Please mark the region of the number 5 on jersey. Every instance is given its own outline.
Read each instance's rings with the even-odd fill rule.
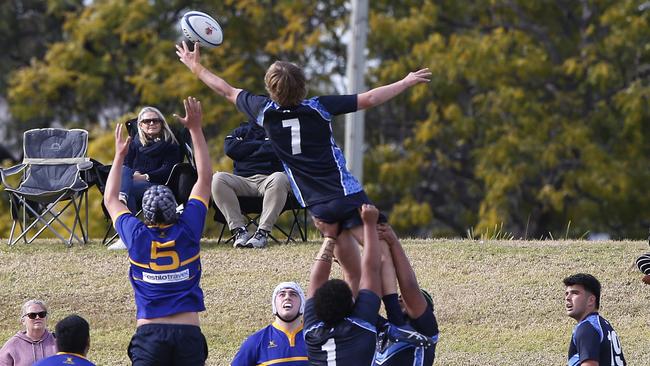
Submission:
[[[281,125],[285,128],[290,127],[291,135],[291,146],[293,155],[301,154],[301,147],[300,128],[300,124],[298,118],[292,118],[294,119],[283,120]]]

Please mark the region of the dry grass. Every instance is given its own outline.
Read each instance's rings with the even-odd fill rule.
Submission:
[[[524,363],[540,365],[565,365],[567,347],[574,322],[564,315],[562,277],[582,271],[596,275],[603,282],[602,314],[611,321],[620,336],[628,363],[632,365],[650,365],[647,299],[650,289],[641,285],[639,274],[630,267],[634,258],[648,248],[642,242],[502,241],[430,240],[406,240],[405,246],[423,286],[433,293],[441,329],[441,337],[437,353],[436,365],[518,365]],[[51,309],[50,326],[69,313],[77,313],[90,320],[92,343],[89,358],[101,365],[128,365],[126,349],[134,328],[135,305],[127,274],[126,252],[110,252],[97,243],[67,249],[60,243],[41,241],[34,245],[0,246],[0,342],[9,338],[20,327],[17,319],[20,304],[30,298],[40,298],[49,302]],[[207,311],[202,314],[202,329],[208,340],[210,350],[209,365],[227,365],[245,336],[270,323],[270,293],[279,281],[294,280],[306,287],[311,259],[317,249],[317,243],[272,246],[264,250],[237,250],[205,240],[202,255],[204,270],[202,285],[206,298]]]

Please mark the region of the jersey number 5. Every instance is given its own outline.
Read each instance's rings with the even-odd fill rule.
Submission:
[[[161,251],[158,249],[167,249],[172,248],[176,245],[174,240],[168,242],[162,243],[156,241],[152,241],[151,247],[151,251],[150,255],[152,260],[150,263],[150,268],[157,271],[175,270],[175,269],[179,268],[180,262],[178,253],[174,250],[165,250]],[[165,257],[170,259],[171,263],[163,265],[160,265],[155,262],[156,259]]]
[[[293,119],[283,120],[281,125],[285,128],[290,127],[291,135],[291,146],[293,155],[301,154],[301,149],[300,126],[299,119],[295,118]]]

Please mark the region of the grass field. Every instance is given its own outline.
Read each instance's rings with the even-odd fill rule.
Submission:
[[[635,257],[649,248],[644,242],[525,241],[405,240],[404,246],[413,263],[422,286],[430,290],[434,298],[441,331],[437,352],[436,365],[564,365],[571,332],[575,322],[564,314],[562,278],[576,272],[590,272],[600,279],[604,288],[601,303],[601,314],[611,321],[621,339],[628,365],[650,365],[650,329],[648,300],[650,289],[640,282],[640,274],[631,266]],[[128,263],[125,251],[109,252],[97,242],[68,249],[58,242],[43,241],[30,245],[5,246],[3,240],[0,251],[0,342],[4,342],[19,329],[20,304],[31,298],[41,298],[50,304],[50,329],[58,320],[71,313],[77,313],[88,319],[91,325],[91,347],[89,358],[99,365],[128,365],[126,349],[135,328],[135,307],[131,288],[127,278]],[[202,287],[205,293],[207,311],[201,314],[202,330],[209,343],[209,365],[227,365],[245,337],[272,321],[270,298],[274,286],[280,281],[295,280],[306,288],[311,260],[318,248],[318,243],[275,245],[263,250],[239,250],[207,240],[203,244],[202,258],[203,268]]]

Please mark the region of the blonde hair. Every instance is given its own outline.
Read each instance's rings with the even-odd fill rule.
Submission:
[[[275,61],[268,69],[264,78],[266,91],[269,93],[271,99],[283,107],[295,106],[300,104],[302,100],[306,97],[307,93],[306,77],[302,69],[298,66],[290,62],[282,61]]]
[[[140,122],[142,121],[144,113],[152,112],[156,114],[158,118],[162,121],[161,132],[162,136],[165,141],[171,141],[176,144],[179,144],[166,121],[164,116],[157,108],[150,106],[144,106],[140,111],[137,118],[137,125],[138,137],[140,142],[144,146],[150,141],[146,135],[140,127]]]

